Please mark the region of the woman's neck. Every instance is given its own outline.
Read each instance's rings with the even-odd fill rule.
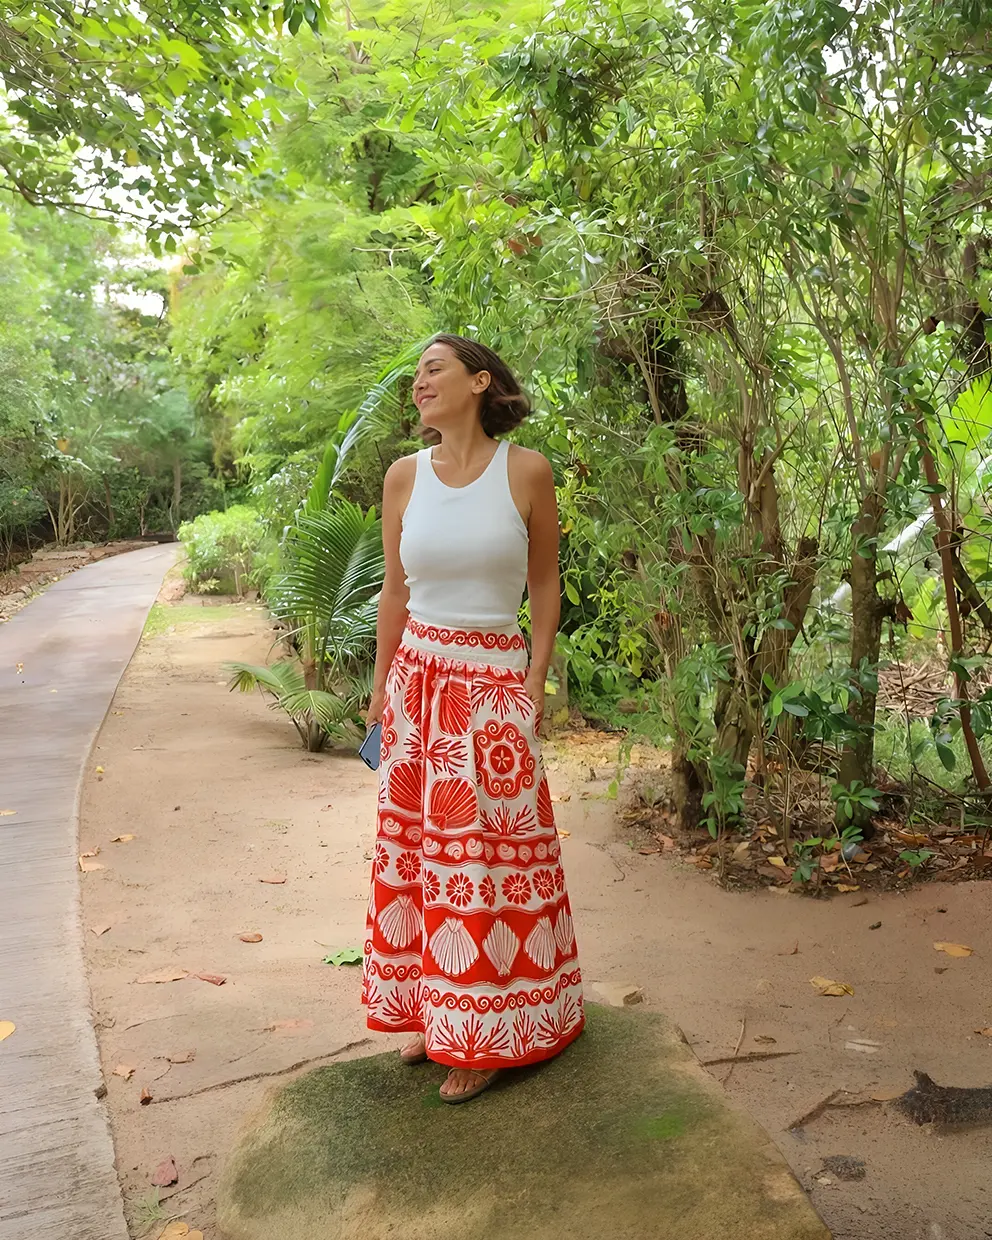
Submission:
[[[451,427],[444,432],[439,452],[435,448],[435,456],[459,469],[466,469],[491,455],[493,441],[486,433],[477,419],[467,425]]]

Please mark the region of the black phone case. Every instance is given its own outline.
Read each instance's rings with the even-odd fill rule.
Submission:
[[[358,751],[360,757],[371,770],[377,770],[380,762],[381,732],[381,723],[376,723],[369,732]]]

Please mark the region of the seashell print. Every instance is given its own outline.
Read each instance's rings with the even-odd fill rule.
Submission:
[[[415,670],[411,674],[403,692],[403,711],[409,721],[418,726],[421,722],[422,704],[423,675],[421,671]]]
[[[468,856],[473,859],[477,859],[482,856],[484,849],[484,842],[477,837],[472,837],[465,842],[465,850]]]
[[[549,917],[542,917],[533,928],[527,938],[524,947],[527,954],[540,969],[549,970],[554,964],[557,952],[555,938]]]
[[[391,837],[397,837],[402,834],[404,828],[402,822],[390,815],[385,814],[380,817],[379,825],[383,833]]]
[[[407,837],[410,843],[414,845],[419,844],[422,838],[423,833],[421,828],[418,826],[412,826],[407,829]]]
[[[520,864],[528,864],[532,859],[532,849],[527,845],[520,845],[518,849],[518,859]]]
[[[430,787],[428,818],[442,830],[464,828],[474,824],[478,817],[478,808],[475,791],[467,779],[439,779]]]
[[[499,844],[496,849],[498,857],[502,860],[508,862],[514,862],[516,855],[516,851],[512,845],[508,844]]]
[[[455,861],[460,861],[464,858],[465,851],[463,846],[458,840],[445,845],[445,851],[448,857]]]
[[[453,736],[465,736],[469,732],[471,720],[471,704],[467,685],[460,680],[449,679],[440,691],[440,699],[438,711],[438,724],[442,731]]]
[[[495,858],[495,850],[491,844],[485,843],[484,849],[486,861],[491,863]]]
[[[563,956],[568,956],[572,950],[574,943],[574,935],[573,922],[569,913],[564,910],[559,915],[555,927],[554,935],[557,945]]]
[[[388,788],[389,798],[396,807],[412,813],[421,813],[423,808],[423,766],[419,762],[397,762],[390,768],[388,779]]]
[[[407,895],[400,895],[379,912],[377,921],[384,939],[392,946],[402,950],[408,947],[419,937],[422,927],[422,916],[415,904],[413,898]]]
[[[483,942],[483,949],[500,976],[507,976],[511,971],[512,966],[520,947],[520,941],[510,928],[503,921],[497,921]]]
[[[558,858],[560,854],[560,844],[556,836],[555,840],[549,841],[548,848],[549,858],[554,859]]]
[[[422,847],[425,854],[431,856],[437,855],[442,851],[442,846],[441,842],[429,836],[424,836],[422,843]]]
[[[544,827],[554,826],[554,813],[549,786],[546,778],[542,778],[538,790],[537,800],[538,818],[539,824]]]
[[[459,976],[469,970],[479,958],[479,950],[466,926],[458,918],[447,918],[432,935],[429,946],[434,959],[442,973],[452,977]]]
[[[548,847],[543,841],[536,844],[534,848],[534,854],[536,859],[542,861],[546,859],[548,855]]]

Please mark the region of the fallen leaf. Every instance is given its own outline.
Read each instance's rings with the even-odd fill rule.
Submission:
[[[106,868],[103,864],[89,859],[80,855],[79,862],[79,868],[81,872],[90,872],[102,870]]]
[[[170,966],[137,979],[137,984],[158,984],[182,980],[188,976],[188,971],[174,966]]]
[[[278,885],[286,883],[286,875],[282,874],[274,874],[262,877],[258,880],[263,883]]]
[[[91,926],[90,929],[93,934],[97,936],[101,936],[107,932],[112,928],[112,923],[100,924],[102,925]]]
[[[11,816],[15,815],[18,812],[15,810],[9,809],[0,810],[0,817]]]
[[[837,884],[836,891],[843,893],[847,893],[860,890],[859,884],[845,884],[841,883]]]
[[[820,994],[824,996],[835,996],[854,995],[854,990],[850,985],[815,975],[810,979],[810,984],[817,988]]]
[[[15,1032],[16,1026],[13,1022],[5,1020],[0,1022],[0,1043]]]
[[[768,864],[784,869],[788,868],[785,861],[782,857],[775,855],[768,856]]]
[[[118,1064],[113,1070],[113,1075],[116,1075],[127,1081],[134,1075],[136,1068],[133,1066],[125,1064]]]
[[[146,1087],[142,1089],[139,1100],[140,1105],[145,1106],[151,1103],[153,1097],[149,1089]]]
[[[299,1019],[289,1019],[277,1021],[265,1027],[263,1031],[276,1033],[289,1032],[311,1029],[315,1026],[312,1019],[304,1018]]]
[[[973,954],[973,948],[959,944],[946,942],[933,942],[934,949],[956,958],[962,958],[967,957]]]
[[[123,834],[113,838],[112,843],[124,843],[132,841],[136,836],[133,834]]]
[[[821,856],[819,860],[820,869],[825,873],[831,873],[835,871],[841,859],[839,853],[834,853]]]
[[[753,1040],[756,1043],[766,1045],[776,1044],[776,1039],[769,1035],[756,1035]]]
[[[226,976],[203,973],[194,975],[194,977],[205,982],[218,986],[224,985],[227,979]]]
[[[561,794],[553,795],[551,799],[554,803],[564,802],[568,802],[572,796],[570,794]]]
[[[557,829],[557,834],[559,839],[566,839],[570,837],[571,833],[569,830],[560,829]]]
[[[89,858],[96,857],[100,852],[100,848],[96,847],[95,849],[83,852],[80,855],[81,858]]]
[[[665,849],[674,849],[676,845],[674,838],[666,834],[662,834],[657,837]]]
[[[192,1049],[183,1052],[174,1054],[165,1057],[170,1064],[175,1065],[186,1064],[194,1061],[196,1052]]]
[[[992,1038],[992,1027],[985,1028],[977,1029],[974,1032],[979,1035]]]
[[[351,947],[327,956],[323,958],[323,963],[336,966],[361,964],[363,960],[363,949],[356,947]]]
[[[104,774],[104,767],[99,765],[95,768],[96,774]]]
[[[639,849],[640,855],[657,855],[661,853],[663,849],[656,847],[643,847]]]
[[[750,849],[750,841],[745,840],[735,846],[732,854],[733,860],[739,860],[748,854]]]
[[[876,1053],[880,1049],[882,1044],[876,1041],[869,1039],[852,1039],[845,1042],[845,1049],[861,1053],[871,1054]]]
[[[644,994],[643,988],[636,988],[623,996],[623,1006],[633,1006],[642,1003]]]
[[[779,955],[794,955],[799,953],[799,945],[797,940],[793,946],[777,953]]]
[[[263,941],[263,936],[258,933],[243,933],[238,936],[240,940],[245,943],[257,943]]]
[[[175,1220],[169,1223],[157,1240],[203,1240],[203,1233],[197,1230],[190,1230],[188,1224],[179,1220]]]
[[[943,967],[935,967],[934,972],[939,975],[944,973],[948,971],[949,966],[945,966]]]
[[[174,1158],[170,1156],[159,1164],[152,1177],[151,1184],[157,1187],[170,1187],[178,1182],[179,1174]]]

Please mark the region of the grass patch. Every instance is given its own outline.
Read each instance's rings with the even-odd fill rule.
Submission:
[[[143,638],[158,636],[177,626],[230,619],[243,614],[245,604],[224,604],[201,606],[185,604],[167,605],[156,603],[151,608],[143,630]]]

